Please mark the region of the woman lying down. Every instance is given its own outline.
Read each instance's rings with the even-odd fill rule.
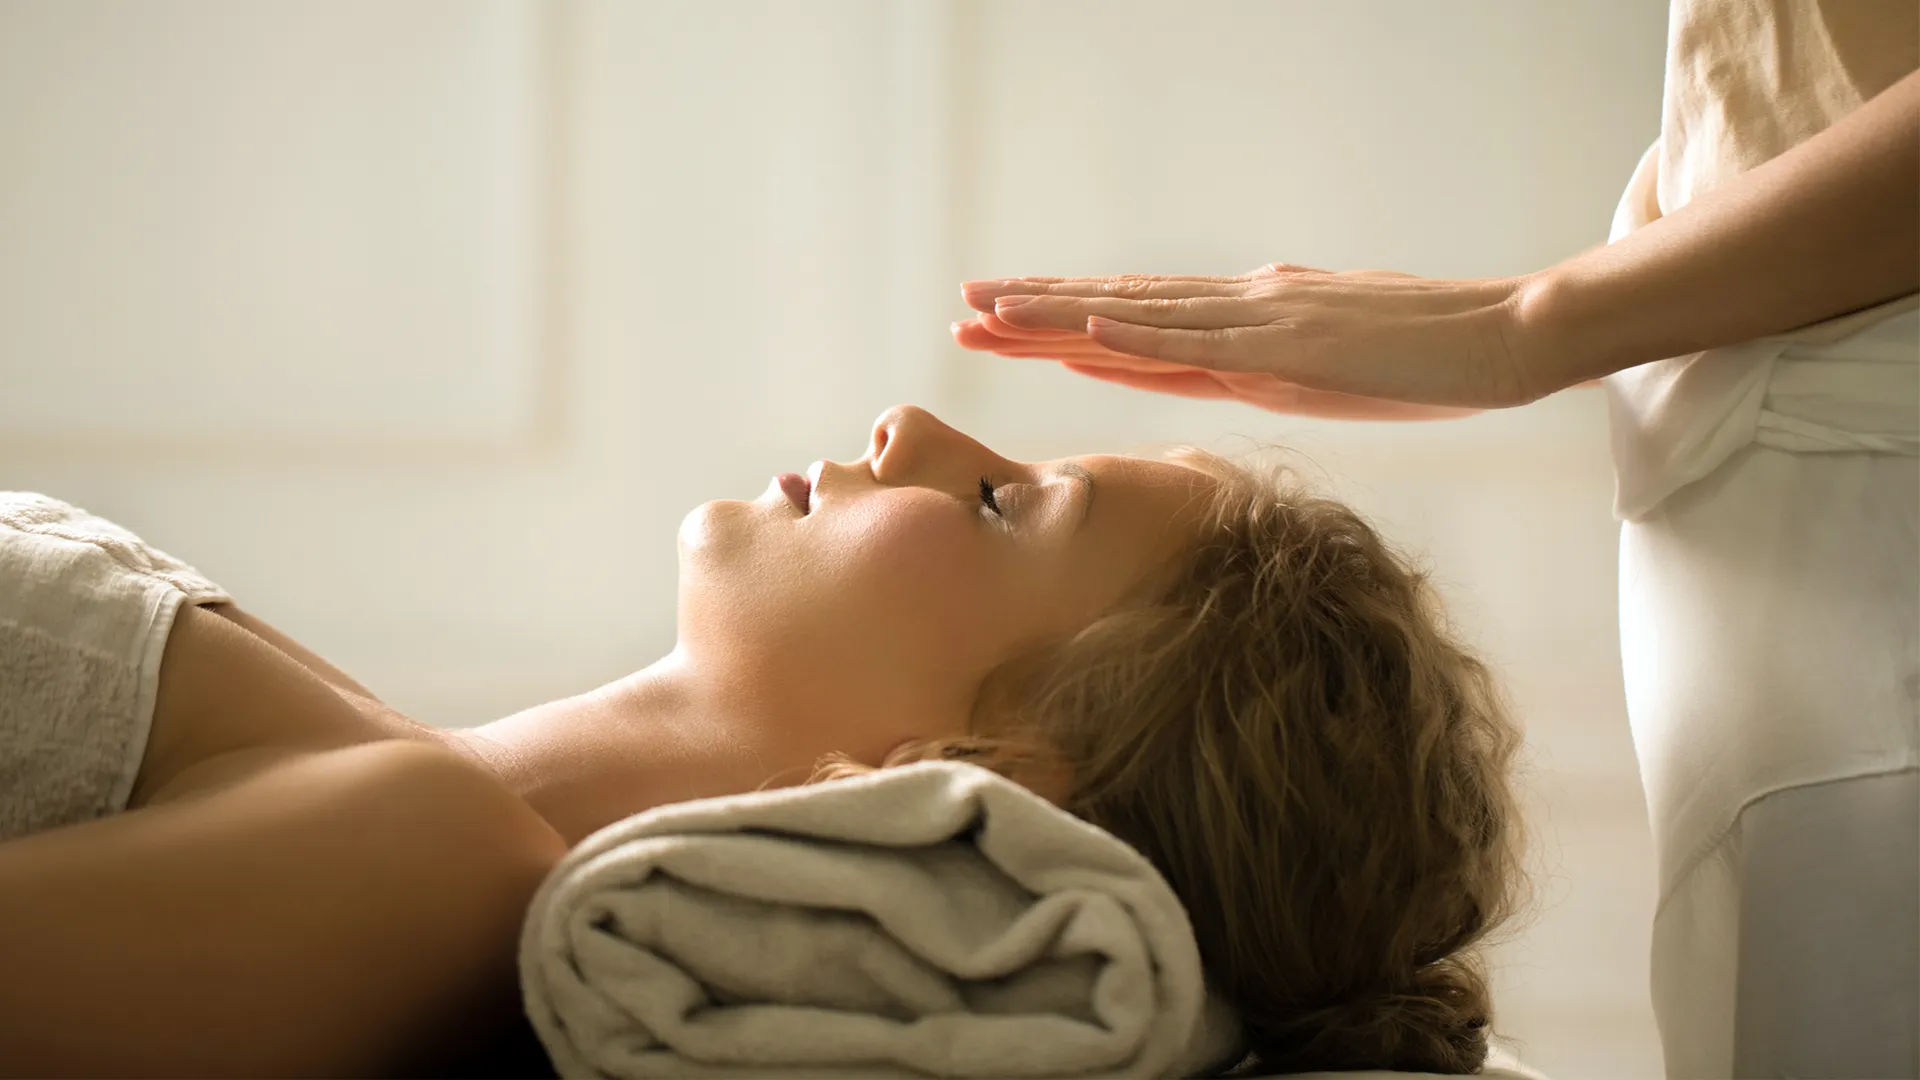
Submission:
[[[1470,1073],[1486,1054],[1490,1001],[1473,948],[1511,907],[1518,831],[1508,769],[1517,737],[1486,668],[1444,629],[1425,581],[1347,507],[1201,451],[1023,463],[1005,459],[915,407],[883,414],[861,460],[779,477],[757,500],[705,503],[682,525],[677,647],[615,683],[467,730],[437,730],[396,713],[343,673],[234,605],[215,585],[121,529],[41,495],[0,495],[0,1073],[15,1074],[418,1074],[436,1071],[518,1018],[514,949],[529,897],[570,845],[618,819],[666,803],[823,780],[930,757],[967,755],[1132,844],[1162,872],[1189,912],[1210,977],[1238,1007],[1268,1071],[1373,1067]]]

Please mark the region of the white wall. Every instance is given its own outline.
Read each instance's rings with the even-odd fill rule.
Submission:
[[[43,489],[120,520],[208,570],[251,606],[423,719],[468,724],[629,671],[671,644],[674,526],[699,500],[753,495],[771,473],[858,454],[872,415],[896,401],[919,401],[1013,457],[1039,457],[1173,441],[1282,443],[1307,452],[1339,488],[1432,562],[1461,620],[1504,670],[1529,731],[1542,908],[1500,958],[1501,1028],[1557,1078],[1655,1075],[1659,1071],[1644,982],[1652,861],[1619,688],[1611,486],[1599,395],[1573,391],[1520,411],[1434,426],[1315,423],[1107,388],[1031,362],[962,355],[946,338],[961,278],[1027,273],[1234,272],[1271,260],[1461,276],[1523,272],[1602,239],[1614,196],[1657,124],[1665,9],[1658,0],[1210,2],[822,0],[696,3],[371,0],[0,0],[0,486]]]

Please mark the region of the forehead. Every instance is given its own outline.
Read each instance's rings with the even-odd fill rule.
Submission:
[[[1169,546],[1177,546],[1192,536],[1192,528],[1219,482],[1197,469],[1167,461],[1119,455],[1091,455],[1066,459],[1052,464],[1077,466],[1093,476],[1095,493],[1087,524],[1099,535],[1123,534],[1127,539],[1145,543],[1158,536]]]
[[[1211,493],[1215,482],[1213,478],[1197,469],[1170,461],[1126,455],[1102,454],[1061,459],[1056,464],[1075,464],[1093,474],[1103,490],[1116,489],[1131,497],[1186,499]]]

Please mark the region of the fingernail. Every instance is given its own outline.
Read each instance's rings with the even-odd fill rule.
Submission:
[[[995,303],[996,309],[1017,306],[1028,303],[1037,298],[1030,295],[1015,295],[996,298]]]
[[[1097,329],[1107,328],[1119,325],[1117,321],[1098,316],[1089,316],[1087,320],[1087,331],[1090,333]]]
[[[994,279],[990,280],[980,280],[963,282],[963,291],[976,292],[993,290],[1007,287],[1011,282],[1004,279]]]

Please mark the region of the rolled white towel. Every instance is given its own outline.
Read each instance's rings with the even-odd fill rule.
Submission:
[[[521,940],[520,963],[527,1013],[561,1075],[569,1077],[1185,1077],[1240,1056],[1240,1026],[1230,1010],[1208,993],[1187,914],[1162,876],[1132,847],[990,771],[959,762],[925,762],[832,782],[669,805],[623,820],[585,839],[550,874],[533,901]]]

